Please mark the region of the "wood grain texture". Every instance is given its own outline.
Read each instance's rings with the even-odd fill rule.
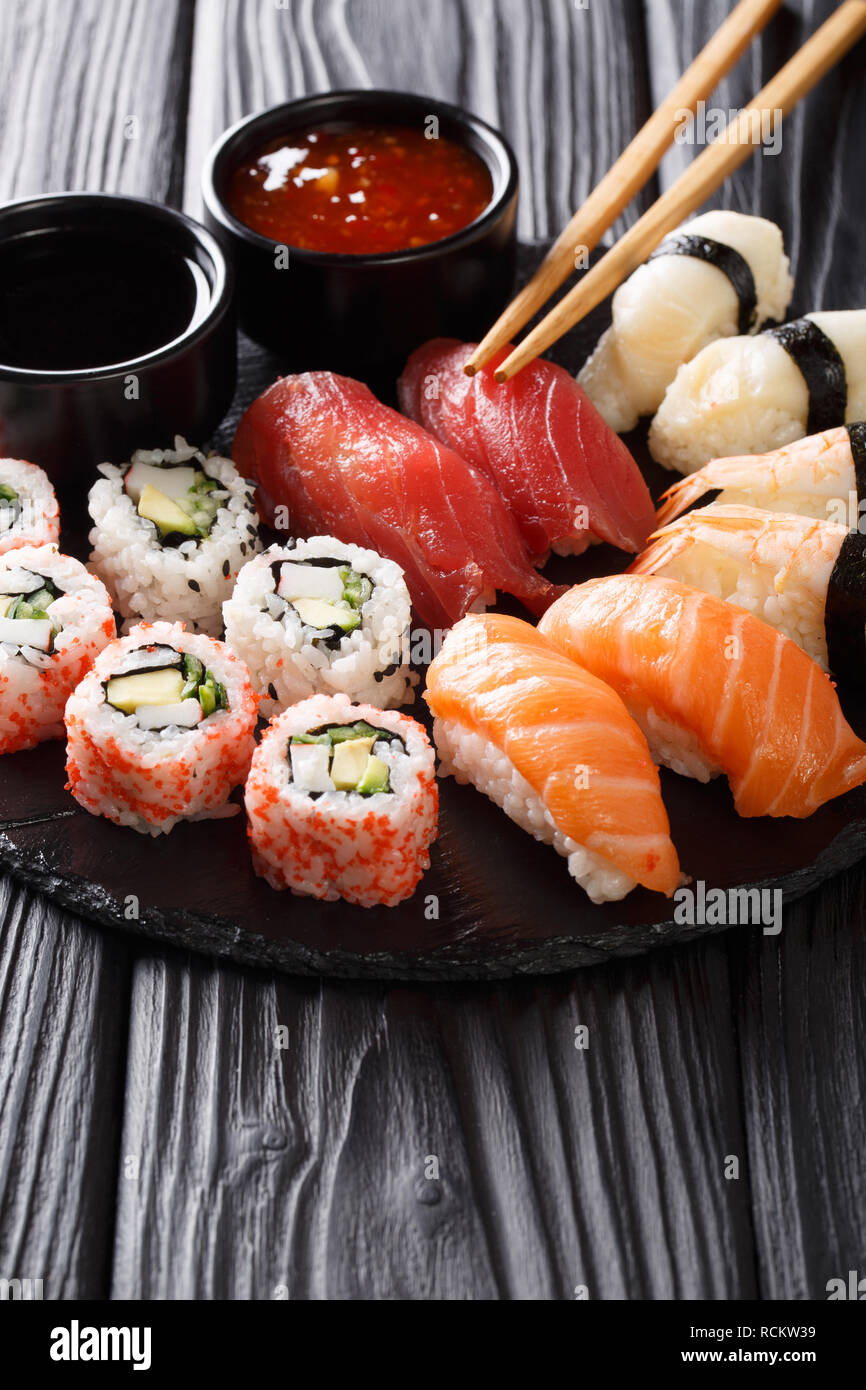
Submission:
[[[100,934],[0,879],[0,1243],[0,1277],[42,1279],[45,1298],[102,1297],[106,1293],[110,1268],[120,1111],[125,1080],[126,1029],[130,970],[128,946],[121,939]]]
[[[750,930],[548,981],[432,988],[295,981],[120,942],[6,888],[0,919],[0,1276],[46,1277],[46,1296],[110,1293],[118,1297],[570,1299],[581,1285],[594,1298],[822,1297],[826,1278],[864,1265],[864,870],[789,908],[781,938],[762,938]],[[523,170],[522,237],[554,233],[603,170],[728,5],[726,0],[591,0],[586,11],[561,0],[204,0],[92,0],[72,8],[46,2],[0,6],[0,173],[7,195],[64,186],[122,188],[198,207],[198,169],[211,141],[230,120],[273,101],[332,86],[397,85],[464,103],[507,130]],[[789,124],[779,160],[756,156],[723,193],[726,203],[781,219],[798,269],[798,310],[862,291],[861,223],[845,189],[866,137],[860,58],[853,54],[838,86],[814,94],[809,124]],[[801,8],[784,10],[721,97],[750,96],[801,35]],[[117,114],[144,113],[139,141],[126,141]],[[588,1027],[588,1049],[574,1047],[577,1026]],[[727,1158],[739,1158],[739,1177],[724,1177]]]

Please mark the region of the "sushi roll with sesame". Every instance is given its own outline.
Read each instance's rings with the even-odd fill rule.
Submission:
[[[68,696],[93,663],[98,654],[115,637],[115,623],[108,594],[100,580],[90,574],[78,560],[61,554],[55,545],[21,547],[0,557],[0,753],[14,752],[63,735],[63,711]]]
[[[186,632],[182,624],[141,624],[106,648],[66,704],[68,788],[84,810],[153,836],[169,832],[179,821],[233,814],[237,808],[226,805],[231,790],[245,780],[253,752],[257,702],[246,667],[225,645],[203,635]]]
[[[316,693],[344,693],[359,701],[369,701],[382,708],[393,708],[413,699],[412,678],[407,661],[411,604],[402,569],[396,563],[369,550],[324,536],[271,547],[242,568],[231,598],[223,604],[226,642],[248,665],[255,688],[262,698],[261,711],[266,717]]]
[[[217,636],[222,632],[222,603],[230,595],[236,575],[245,561],[261,549],[252,485],[239,475],[231,461],[212,454],[209,458],[177,436],[174,450],[139,450],[122,466],[107,463],[100,466],[101,478],[91,487],[88,506],[94,525],[90,533],[91,564],[113,595],[117,611],[132,623],[142,620],[183,621],[189,629]]]
[[[412,894],[429,863],[429,848],[437,833],[438,796],[432,747],[423,728],[407,715],[351,703],[345,695],[329,696],[319,694],[293,706],[271,722],[255,752],[244,794],[254,868],[274,888],[331,901],[341,898],[361,906],[395,905]]]
[[[59,539],[59,508],[52,484],[43,470],[24,460],[5,458],[0,460],[0,554],[25,545],[39,545],[57,543]]]

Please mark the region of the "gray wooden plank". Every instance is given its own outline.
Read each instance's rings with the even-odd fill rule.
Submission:
[[[651,962],[622,963],[559,980],[492,987],[399,987],[276,980],[196,959],[183,971],[170,954],[140,962],[133,990],[126,1119],[121,1147],[126,1175],[120,1180],[112,1296],[152,1298],[433,1299],[568,1299],[583,1285],[591,1297],[744,1297],[754,1293],[746,1175],[725,1181],[725,1155],[744,1155],[726,954],[721,942],[709,942]],[[589,1048],[574,1047],[578,1023],[589,1027]]]
[[[732,956],[743,1081],[754,1224],[760,1260],[761,1297],[826,1299],[827,1281],[863,1268],[866,1249],[866,1066],[862,1041],[866,1019],[866,871],[860,866],[835,880],[830,889],[788,908],[781,936],[774,939],[751,937]]]
[[[100,934],[31,894],[0,878],[0,1274],[6,1278],[42,1279],[44,1298],[104,1297],[108,1286],[126,1036],[126,1006],[130,972],[126,942]]]
[[[130,948],[0,879],[0,1276],[43,1277],[45,1297],[99,1297],[108,1290],[130,979]],[[178,195],[178,118],[185,114],[186,95],[182,79],[191,38],[192,9],[182,0],[88,0],[61,6],[50,0],[13,0],[0,6],[0,199],[71,189],[100,189],[163,198]]]

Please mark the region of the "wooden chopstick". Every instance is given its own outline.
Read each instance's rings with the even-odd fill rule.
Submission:
[[[846,0],[739,114],[712,145],[705,149],[659,199],[569,292],[496,370],[496,380],[506,381],[556,341],[622,283],[624,279],[643,262],[664,236],[699,206],[748,155],[754,147],[750,136],[754,121],[763,122],[768,111],[771,122],[777,109],[785,115],[866,32],[866,0]]]
[[[652,175],[672,141],[686,109],[694,113],[700,100],[705,99],[740,57],[754,36],[762,30],[783,0],[740,0],[666,97],[567,224],[526,286],[519,292],[481,342],[465,366],[471,376],[522,329],[574,270],[576,248],[590,252],[629,202]]]

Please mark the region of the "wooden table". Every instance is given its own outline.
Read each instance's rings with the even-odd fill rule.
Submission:
[[[43,1278],[46,1298],[572,1298],[580,1285],[594,1298],[824,1298],[826,1280],[866,1266],[865,872],[857,869],[788,909],[780,938],[745,928],[680,949],[561,977],[486,987],[359,985],[278,978],[146,946],[78,921],[8,881],[0,882],[0,1276]],[[81,187],[145,195],[199,212],[199,167],[212,138],[244,112],[327,87],[382,85],[422,91],[467,105],[507,131],[521,161],[521,237],[540,238],[558,229],[729,7],[725,0],[107,0],[5,0],[0,10],[0,191],[5,198]],[[865,305],[863,150],[866,139],[866,54],[861,46],[786,125],[781,155],[751,157],[719,201],[781,222],[798,281],[794,311]],[[725,109],[746,99],[831,9],[831,0],[789,4],[713,100]],[[680,146],[664,162],[665,184],[692,152]],[[657,190],[657,183],[627,211],[626,226]],[[575,1048],[576,1026],[588,1025],[589,1049]]]

